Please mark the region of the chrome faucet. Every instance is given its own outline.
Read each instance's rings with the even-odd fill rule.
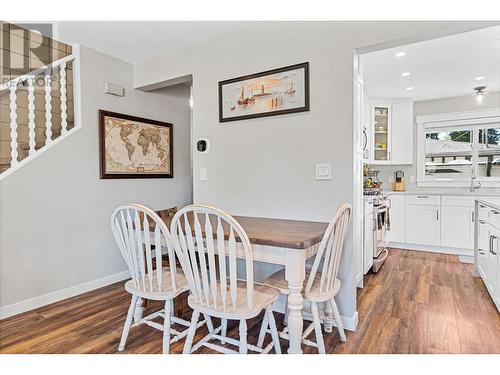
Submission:
[[[481,183],[477,178],[477,177],[474,165],[473,167],[472,165],[471,173],[470,192],[474,192],[477,189],[481,188]]]

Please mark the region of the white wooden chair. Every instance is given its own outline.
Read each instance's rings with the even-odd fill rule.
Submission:
[[[322,332],[321,323],[324,322],[326,331],[335,322],[339,332],[341,341],[345,342],[346,338],[341,317],[334,299],[341,287],[341,283],[337,276],[346,233],[348,229],[352,209],[349,204],[343,204],[339,208],[327,228],[321,242],[312,267],[306,269],[306,284],[303,295],[305,302],[310,302],[312,317],[312,322],[304,331],[302,337],[302,344],[317,347],[320,354],[325,354],[325,350]],[[279,289],[282,294],[289,295],[284,269],[272,275],[265,281],[266,285]],[[268,321],[264,318],[257,345],[262,345],[267,329]],[[307,339],[314,328],[317,342],[315,343]],[[284,331],[279,333],[282,338],[288,339],[288,332],[286,326]],[[324,308],[320,315],[317,303],[324,303]]]
[[[184,346],[183,353],[191,353],[204,346],[223,353],[238,353],[238,351],[209,342],[216,339],[239,348],[239,353],[245,353],[249,350],[267,354],[274,345],[275,353],[281,353],[280,344],[272,309],[272,305],[279,295],[279,290],[260,284],[253,284],[253,256],[250,242],[244,230],[232,216],[214,207],[199,205],[191,205],[182,209],[175,215],[171,224],[171,230],[182,266],[188,282],[191,294],[188,298],[188,304],[194,310],[188,334]],[[264,308],[273,341],[264,348],[248,344],[246,320],[257,316]],[[221,325],[214,329],[209,329],[209,333],[193,346],[193,337],[198,326],[197,323],[200,313],[221,319]],[[239,341],[226,336],[227,320],[239,320]],[[240,262],[240,269],[238,269],[237,255],[244,260],[244,268]],[[246,280],[238,280],[238,275]]]
[[[188,327],[190,322],[173,316],[173,299],[180,294],[188,290],[188,283],[182,271],[176,269],[176,257],[168,229],[165,224],[155,212],[144,206],[136,204],[128,204],[117,208],[113,213],[111,219],[112,232],[122,255],[129,269],[132,279],[126,282],[125,288],[132,296],[118,350],[123,352],[134,317],[136,319],[135,326],[144,323],[163,332],[163,354],[169,353],[170,343],[178,341],[187,335],[187,328],[180,332],[171,328],[171,324],[176,323]],[[142,299],[165,301],[164,308],[145,317],[136,314],[136,308]],[[168,266],[162,266],[162,252],[165,248],[168,259]],[[154,321],[157,317],[162,317],[165,321],[161,324]],[[150,232],[150,224],[154,223],[154,234]],[[199,323],[200,327],[205,321]]]

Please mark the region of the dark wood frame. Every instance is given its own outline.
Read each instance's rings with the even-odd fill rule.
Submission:
[[[305,62],[280,68],[257,73],[218,82],[219,122],[226,122],[250,119],[271,116],[294,113],[309,111],[310,110],[309,95],[309,63]],[[300,69],[304,68],[305,92],[305,105],[302,107],[261,113],[238,116],[227,118],[223,118],[222,99],[222,88],[224,85],[255,78],[277,73],[285,72],[291,70]]]
[[[100,168],[100,179],[121,179],[144,178],[173,178],[174,165],[173,162],[173,124],[140,117],[104,110],[99,110],[99,134]],[[138,173],[116,174],[105,174],[105,155],[104,132],[104,120],[106,116],[127,120],[146,123],[159,126],[164,126],[170,129],[169,134],[170,150],[169,154],[170,160],[170,173],[164,174],[156,174],[146,173],[142,174]]]

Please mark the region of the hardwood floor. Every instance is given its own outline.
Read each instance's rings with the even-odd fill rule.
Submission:
[[[358,290],[359,323],[357,332],[347,332],[347,343],[341,343],[337,331],[324,335],[327,353],[500,353],[500,317],[481,280],[472,276],[474,266],[459,262],[456,256],[392,249],[389,257],[378,274],[368,274],[365,278],[365,288]],[[0,353],[116,353],[130,297],[124,290],[122,282],[0,321]],[[131,328],[125,353],[160,353],[162,345],[161,333],[145,325]],[[260,325],[260,318],[248,322],[248,342],[256,342]],[[228,332],[231,337],[238,338],[238,327],[236,322],[230,322]],[[171,345],[171,353],[181,353],[184,341]],[[158,303],[148,302],[147,310],[153,311],[159,307]],[[279,330],[283,327],[281,314],[276,314]],[[305,353],[316,353],[315,348],[305,347]],[[190,318],[190,311],[186,308],[183,313],[185,318]],[[287,342],[282,340],[282,349],[286,352]],[[203,327],[195,340],[207,331]],[[211,353],[210,349],[201,349],[199,353]]]

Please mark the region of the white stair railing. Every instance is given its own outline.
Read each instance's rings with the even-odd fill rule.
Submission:
[[[77,128],[76,114],[72,114],[75,120],[74,126],[68,130],[67,64],[76,61],[76,52],[48,65],[39,68],[25,75],[15,78],[4,84],[0,84],[0,92],[9,90],[10,128],[10,167],[3,171],[0,168],[0,180],[10,174],[16,169],[25,164],[39,153]],[[18,90],[19,85],[27,85],[28,99],[28,156],[21,160],[18,150],[20,143],[18,131],[18,115],[17,115],[19,95]],[[45,103],[44,107],[45,113],[45,134],[42,146],[37,148],[37,142],[35,128],[35,118],[38,114],[35,108],[35,84],[43,82],[45,97],[44,95]],[[56,139],[52,139],[54,134],[53,128],[52,86],[53,82],[50,72],[54,71],[58,72],[59,76],[59,85],[61,120],[61,132]],[[75,64],[73,64],[73,89],[76,89],[75,80],[79,78],[75,76]],[[78,95],[73,95],[75,101]],[[76,108],[76,102],[73,107]]]

